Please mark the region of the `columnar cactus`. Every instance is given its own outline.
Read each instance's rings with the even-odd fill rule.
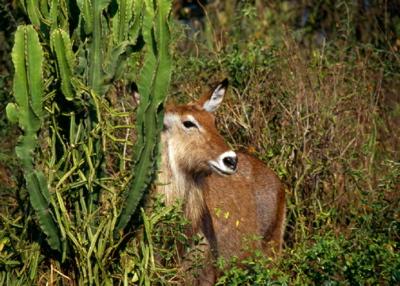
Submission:
[[[14,64],[15,70],[13,91],[15,96],[16,104],[10,103],[7,107],[7,115],[10,120],[18,123],[23,132],[16,149],[16,153],[22,164],[27,187],[29,193],[30,201],[36,213],[40,225],[42,229],[47,236],[48,243],[54,250],[60,250],[60,245],[59,232],[50,209],[50,196],[45,177],[41,171],[34,170],[34,153],[37,146],[37,134],[40,129],[43,118],[43,80],[42,76],[43,60],[43,51],[37,34],[33,26],[19,26],[15,36],[15,41],[12,53],[12,59]]]
[[[163,114],[160,108],[164,102],[170,81],[171,71],[171,58],[169,54],[169,34],[168,19],[171,6],[171,2],[161,0],[157,2],[157,6],[155,7],[152,0],[145,0],[145,10],[143,18],[143,26],[142,31],[146,49],[146,55],[144,64],[138,84],[138,87],[141,98],[139,108],[137,112],[137,139],[134,158],[135,162],[134,177],[130,190],[127,191],[127,198],[120,214],[117,226],[117,230],[121,230],[127,225],[139,202],[146,188],[150,183],[153,177],[157,160],[159,135],[161,131],[163,118]]]
[[[119,245],[114,241],[127,225],[150,184],[155,171],[158,153],[158,141],[163,119],[162,106],[166,97],[171,75],[171,59],[169,53],[169,31],[168,22],[171,5],[170,0],[86,0],[66,1],[45,0],[41,1],[22,1],[32,25],[20,26],[15,36],[15,43],[12,56],[15,68],[14,85],[15,104],[9,104],[7,108],[8,117],[11,121],[18,122],[23,132],[16,151],[24,169],[27,189],[41,229],[45,233],[50,247],[59,252],[62,262],[69,258],[76,261],[80,279],[78,284],[98,284],[102,277],[107,280],[104,269],[110,255]],[[114,81],[129,85],[134,77],[139,78],[137,84],[142,95],[136,118],[137,139],[134,149],[133,179],[126,190],[116,190],[115,185],[107,186],[103,182],[110,182],[104,162],[110,141],[115,144],[127,139],[116,138],[112,133],[115,128],[129,128],[124,126],[113,127],[104,118],[114,116],[107,96]],[[137,76],[127,75],[127,71],[135,71],[139,65],[135,61],[141,57],[131,57],[139,53],[143,46],[143,39],[145,49],[144,64]],[[48,150],[37,151],[38,140],[36,135],[41,132],[46,132]],[[112,193],[113,205],[103,205],[101,199]],[[41,170],[35,161],[37,157],[45,168]],[[125,154],[117,154],[123,159]]]

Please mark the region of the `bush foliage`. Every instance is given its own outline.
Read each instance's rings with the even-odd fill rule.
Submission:
[[[399,4],[395,1],[222,1],[211,1],[196,22],[185,19],[185,25],[176,20],[172,25],[173,53],[173,73],[169,99],[180,102],[197,98],[212,83],[228,77],[232,84],[224,106],[218,111],[217,125],[229,143],[236,149],[242,149],[258,157],[275,170],[287,187],[287,225],[284,250],[281,256],[273,261],[257,252],[243,261],[217,261],[221,276],[217,285],[395,285],[400,283],[400,128],[400,98],[398,92],[400,81],[400,22],[395,12]],[[130,142],[135,142],[134,128],[136,106],[132,99],[128,86],[144,63],[141,55],[130,58],[127,74],[120,73],[122,82],[106,78],[109,91],[90,115],[104,122],[103,130],[88,129],[86,138],[104,135],[107,144],[93,145],[91,158],[104,154],[98,173],[91,173],[89,167],[84,170],[97,188],[106,190],[88,216],[85,212],[75,213],[83,203],[78,195],[65,206],[68,213],[66,220],[83,218],[74,227],[83,247],[65,250],[67,264],[63,263],[58,254],[47,247],[46,237],[40,230],[24,184],[24,170],[13,152],[20,131],[1,115],[0,162],[0,197],[4,203],[0,207],[0,284],[13,285],[39,284],[68,285],[79,282],[79,277],[93,269],[117,285],[168,285],[182,282],[186,274],[180,264],[177,245],[188,246],[199,243],[183,235],[186,225],[178,206],[166,207],[157,199],[151,208],[135,213],[135,222],[139,227],[129,230],[123,240],[105,242],[112,250],[117,243],[118,252],[103,256],[106,264],[96,255],[85,262],[85,250],[94,251],[90,244],[94,239],[104,218],[110,216],[109,210],[121,205],[116,195],[127,187],[131,174],[132,161],[125,158],[133,152]],[[0,34],[5,40],[1,45],[0,107],[2,111],[11,99],[13,71],[10,54],[17,23],[28,21],[20,7],[13,4],[1,4],[3,19],[11,19]],[[50,115],[70,129],[53,131],[61,146],[48,144],[49,133],[39,132],[37,157],[46,156],[63,148],[61,142],[68,141],[71,134],[71,107],[63,101]],[[81,180],[81,174],[76,173],[75,179],[63,181],[62,196],[71,196]],[[44,74],[45,91],[53,74],[62,77],[63,73],[57,69]],[[103,14],[106,23],[115,11],[114,0]],[[77,83],[71,80],[72,85],[54,84],[63,95]],[[87,283],[107,285],[108,280],[98,279]],[[44,44],[45,58],[54,51]],[[35,160],[43,171],[47,168],[45,162]],[[86,65],[80,61],[76,68],[81,71]],[[55,94],[46,94],[44,104],[48,101]],[[82,108],[94,108],[83,101]],[[73,53],[84,57],[80,48]],[[194,269],[201,260],[192,262]],[[76,125],[73,134],[80,132]]]

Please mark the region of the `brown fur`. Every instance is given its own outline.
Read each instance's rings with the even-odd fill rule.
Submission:
[[[218,251],[217,255],[227,258],[236,255],[242,257],[247,254],[243,249],[246,238],[253,246],[264,250],[266,254],[272,255],[274,251],[280,251],[282,243],[284,215],[284,193],[280,182],[273,172],[257,159],[246,154],[239,153],[239,163],[237,173],[228,177],[224,177],[214,174],[206,178],[207,186],[204,190],[204,200],[210,214],[213,229],[216,234],[215,241],[210,244],[215,244],[214,248]],[[256,236],[260,238],[253,240]]]
[[[238,159],[237,171],[234,175],[224,176],[211,171],[208,161],[212,160],[229,149],[215,127],[214,116],[201,108],[211,95],[207,95],[194,104],[178,106],[171,105],[166,109],[167,126],[162,135],[162,162],[160,170],[158,192],[164,194],[168,204],[173,203],[177,198],[183,201],[185,215],[191,222],[193,232],[203,234],[207,240],[209,247],[207,256],[211,257],[199,279],[201,285],[212,285],[217,277],[212,265],[212,261],[219,256],[229,259],[233,255],[243,258],[249,253],[246,249],[262,249],[266,255],[273,256],[282,249],[285,215],[285,195],[282,185],[276,175],[261,161],[249,155],[242,153],[237,153]],[[181,126],[189,115],[198,122],[202,130],[187,130]]]

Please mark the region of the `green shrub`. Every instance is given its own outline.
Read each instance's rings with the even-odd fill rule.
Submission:
[[[30,24],[18,26],[12,52],[14,68],[13,92],[15,103],[10,102],[6,108],[7,116],[11,123],[17,123],[21,130],[21,136],[15,149],[25,178],[19,182],[23,190],[16,194],[24,209],[14,208],[23,224],[38,233],[31,236],[25,228],[15,229],[14,218],[4,220],[7,232],[14,235],[18,233],[33,244],[27,247],[35,250],[33,266],[28,255],[22,255],[21,243],[16,244],[14,259],[19,256],[18,263],[0,270],[0,279],[8,279],[10,273],[22,272],[21,281],[29,280],[31,284],[40,283],[39,279],[53,280],[53,269],[47,269],[49,264],[59,269],[58,273],[66,280],[88,285],[113,284],[112,270],[125,241],[125,231],[135,212],[139,213],[139,205],[155,174],[159,148],[158,141],[162,125],[163,107],[170,81],[171,70],[169,24],[170,1],[91,0],[75,1],[21,1],[21,8]],[[132,102],[133,92],[128,89],[133,81],[137,82],[141,98],[139,105],[135,111]],[[29,264],[31,268],[29,275],[23,271]],[[6,241],[11,241],[10,235],[5,234]],[[137,132],[132,136],[134,126]],[[25,205],[27,199],[31,204]]]
[[[245,149],[272,167],[287,186],[287,225],[284,251],[279,259],[272,261],[257,252],[243,261],[218,261],[217,266],[222,272],[217,285],[400,285],[399,239],[400,131],[397,127],[400,117],[398,39],[398,19],[390,8],[397,3],[376,1],[363,13],[361,2],[331,1],[298,2],[288,1],[216,1],[207,8],[204,33],[186,40],[179,25],[172,25],[175,42],[172,90],[177,101],[188,101],[188,97],[195,98],[214,81],[228,76],[232,82],[226,103],[218,112],[217,123],[224,136],[235,149]],[[0,207],[0,284],[12,285],[49,284],[52,276],[59,285],[69,285],[72,279],[78,283],[129,285],[171,284],[184,281],[185,275],[177,245],[184,246],[186,253],[196,252],[197,238],[193,241],[184,235],[187,224],[177,206],[169,208],[157,201],[153,208],[139,213],[138,202],[151,177],[147,171],[157,160],[146,160],[139,184],[135,186],[121,220],[120,212],[124,199],[120,191],[130,189],[130,181],[139,171],[131,172],[139,153],[155,158],[154,139],[143,154],[144,133],[138,140],[131,128],[148,120],[156,124],[152,137],[160,126],[160,116],[155,123],[153,113],[143,109],[147,101],[141,101],[140,112],[147,114],[147,119],[135,121],[136,106],[131,99],[130,82],[137,81],[145,55],[138,50],[147,48],[149,67],[156,63],[149,41],[158,33],[138,35],[145,11],[137,7],[152,1],[112,1],[95,2],[106,5],[93,17],[87,1],[23,1],[15,14],[25,11],[28,16],[17,17],[18,21],[30,18],[35,32],[27,25],[20,29],[37,34],[43,54],[43,88],[40,132],[20,132],[7,126],[2,129],[0,167],[0,198],[4,202]],[[33,137],[34,152],[24,152],[27,169],[8,151],[17,136]],[[48,237],[38,223],[37,214],[55,222],[61,247],[60,253],[46,246]],[[34,173],[27,191],[21,169],[26,173],[32,159],[35,171],[42,171],[47,181],[47,192],[41,173]],[[118,237],[135,209],[139,227]],[[142,72],[141,92],[148,95],[152,71]],[[9,100],[9,76],[0,92],[0,100]],[[193,270],[201,266],[201,253],[194,254]],[[118,3],[137,6],[124,14]],[[42,200],[31,203],[29,198],[33,192]],[[297,25],[306,11],[307,18],[302,25]],[[131,143],[142,142],[134,151]]]
[[[243,10],[212,10],[207,21],[215,30],[208,41],[218,43],[213,47],[199,44],[196,52],[182,57],[176,56],[177,65],[173,85],[181,96],[199,94],[208,83],[223,77],[231,78],[232,82],[226,103],[217,116],[217,124],[234,148],[243,149],[257,156],[274,169],[287,186],[287,213],[286,246],[281,259],[274,263],[258,256],[241,261],[225,262],[219,265],[223,274],[218,285],[267,285],[271,284],[304,285],[398,285],[398,241],[399,233],[398,214],[400,209],[398,192],[400,181],[398,161],[400,157],[398,121],[399,98],[395,91],[400,79],[393,71],[399,69],[400,63],[392,51],[375,48],[385,46],[397,49],[393,42],[386,42],[382,34],[371,34],[374,43],[366,44],[355,36],[353,30],[360,15],[357,7],[325,1],[308,8],[316,15],[330,5],[337,7],[330,15],[334,15],[343,9],[349,9],[348,19],[342,18],[330,32],[322,46],[313,43],[312,36],[321,22],[315,18],[314,27],[302,32],[290,28],[291,15],[302,12],[286,2],[256,3],[245,1],[238,4]],[[186,74],[197,74],[196,79],[188,80]],[[375,14],[371,26],[380,16]]]

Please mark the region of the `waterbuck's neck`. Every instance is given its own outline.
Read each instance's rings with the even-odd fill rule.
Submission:
[[[203,191],[202,190],[204,182],[204,176],[192,174],[185,172],[180,168],[175,160],[175,154],[176,150],[175,147],[166,140],[165,136],[162,135],[161,141],[162,145],[161,154],[161,163],[158,176],[157,192],[164,195],[165,199],[167,205],[171,205],[179,199],[183,204],[183,210],[186,218],[190,220],[194,230],[197,230],[200,225],[201,220],[204,209]]]

